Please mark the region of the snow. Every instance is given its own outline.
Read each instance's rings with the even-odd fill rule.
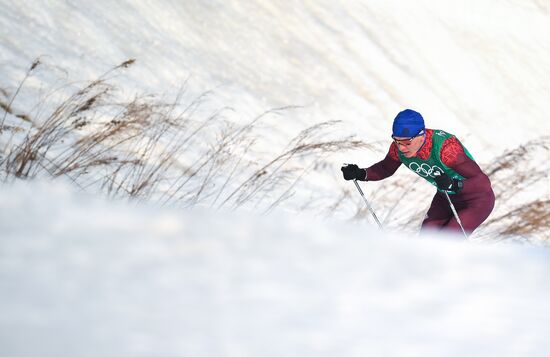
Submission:
[[[0,185],[0,352],[7,356],[460,356],[547,356],[550,345],[550,250],[541,247],[466,241],[459,237],[422,237],[384,233],[364,222],[324,218],[314,212],[291,213],[281,210],[264,217],[245,212],[215,212],[205,209],[181,210],[153,205],[107,201],[80,191],[60,178],[54,181],[17,181]],[[382,148],[335,155],[331,163],[356,162],[362,167],[381,159],[387,147],[392,118],[406,106],[421,111],[429,126],[455,133],[482,164],[510,149],[548,133],[547,104],[550,93],[550,7],[539,1],[350,1],[341,3],[325,0],[310,2],[280,1],[81,1],[0,1],[0,94],[7,98],[14,93],[31,63],[38,57],[42,63],[12,104],[16,113],[27,112],[46,94],[53,100],[60,85],[91,80],[131,57],[138,61],[124,77],[116,78],[131,98],[137,93],[174,94],[187,81],[190,98],[213,89],[205,111],[234,107],[232,120],[246,122],[268,109],[290,105],[304,106],[277,119],[263,139],[266,152],[308,126],[324,120],[343,120],[342,135],[353,134]],[[335,192],[334,170],[316,171],[313,181],[299,187],[304,192]],[[364,188],[376,211],[384,198],[375,183]],[[524,193],[524,197],[549,196],[549,179],[538,190]],[[402,205],[397,217],[408,218],[408,208]],[[404,201],[427,206],[408,195]],[[356,206],[339,206],[337,214]],[[338,188],[350,186],[338,177]],[[400,172],[408,181],[413,174]]]
[[[514,147],[541,134],[540,126],[546,124],[546,99],[549,95],[550,65],[545,59],[550,52],[548,6],[537,3],[501,2],[487,0],[456,3],[450,1],[405,3],[395,0],[383,2],[355,1],[340,5],[327,0],[311,3],[252,1],[144,1],[138,2],[120,1],[115,4],[106,1],[84,2],[77,0],[43,2],[28,0],[17,4],[4,0],[0,23],[2,30],[1,59],[6,74],[1,87],[15,88],[22,77],[22,73],[35,58],[41,57],[45,64],[76,80],[91,79],[128,58],[136,58],[139,64],[127,81],[132,87],[155,93],[175,91],[190,75],[195,93],[216,88],[216,99],[220,105],[231,105],[242,118],[250,118],[269,108],[291,105],[307,105],[309,119],[302,113],[292,115],[284,127],[295,128],[293,123],[322,118],[343,119],[362,137],[370,141],[387,140],[393,116],[404,107],[412,107],[424,114],[430,126],[447,130],[464,139],[483,160],[487,160],[486,151],[497,152]]]
[[[58,182],[21,182],[0,188],[0,199],[2,236],[0,240],[0,343],[3,355],[16,356],[137,356],[357,356],[374,355],[487,356],[546,356],[550,343],[547,338],[550,328],[550,250],[516,245],[490,245],[469,243],[454,237],[398,237],[346,222],[323,222],[318,219],[283,215],[213,214],[197,210],[183,211],[104,201],[73,192],[70,185]]]

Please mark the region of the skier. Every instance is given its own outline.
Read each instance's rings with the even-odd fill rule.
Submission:
[[[402,111],[395,117],[392,128],[393,134],[389,152],[383,160],[367,168],[360,168],[354,164],[345,165],[341,168],[345,180],[378,181],[393,175],[402,163],[418,175],[437,187],[437,191],[433,198],[431,205],[422,224],[421,230],[425,231],[430,229],[462,232],[459,223],[454,216],[444,192],[447,192],[457,212],[463,227],[468,234],[472,232],[489,216],[494,206],[495,198],[488,175],[484,174],[469,152],[455,136],[442,130],[426,129],[422,115],[414,110],[408,109]]]

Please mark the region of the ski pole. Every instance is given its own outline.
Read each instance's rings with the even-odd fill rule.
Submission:
[[[355,186],[356,186],[360,194],[363,198],[368,209],[374,218],[380,229],[384,229],[383,228],[375,213],[370,204],[366,198],[356,179],[354,179]]]
[[[462,223],[456,210],[447,192],[445,190],[444,193],[449,203],[451,209],[466,239],[468,236],[463,227]]]
[[[449,203],[449,204],[454,216],[458,223],[466,239],[468,236],[465,231],[463,227],[462,223],[458,214],[447,192],[448,191],[443,191]],[[441,176],[441,172],[437,171],[434,174],[435,177]]]

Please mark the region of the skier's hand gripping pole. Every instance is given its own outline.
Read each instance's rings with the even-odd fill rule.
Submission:
[[[382,226],[370,204],[366,198],[364,194],[357,181],[358,180],[366,181],[366,174],[367,174],[365,169],[360,169],[357,165],[353,164],[344,164],[341,169],[343,176],[345,180],[353,180],[356,187],[363,199],[368,209],[371,213],[374,218],[380,229],[382,229]]]
[[[443,191],[443,192],[447,199],[454,216],[458,223],[466,239],[468,236],[464,229],[461,221],[457,211],[456,210],[453,203],[452,202],[447,191]],[[441,172],[437,171],[433,173],[436,178],[436,180],[440,177],[442,176]]]

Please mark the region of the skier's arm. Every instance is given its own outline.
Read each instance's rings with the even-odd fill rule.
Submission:
[[[376,181],[384,179],[394,174],[401,164],[397,152],[397,148],[395,144],[396,143],[392,143],[389,151],[385,158],[381,161],[371,166],[366,169],[367,173],[366,181]]]
[[[462,146],[458,140],[454,137],[448,139],[444,142],[440,152],[442,161],[446,165],[454,170],[466,179],[463,182],[463,187],[460,192],[465,193],[479,192],[491,189],[491,184],[488,176],[484,173],[482,171],[478,164],[466,155]]]

